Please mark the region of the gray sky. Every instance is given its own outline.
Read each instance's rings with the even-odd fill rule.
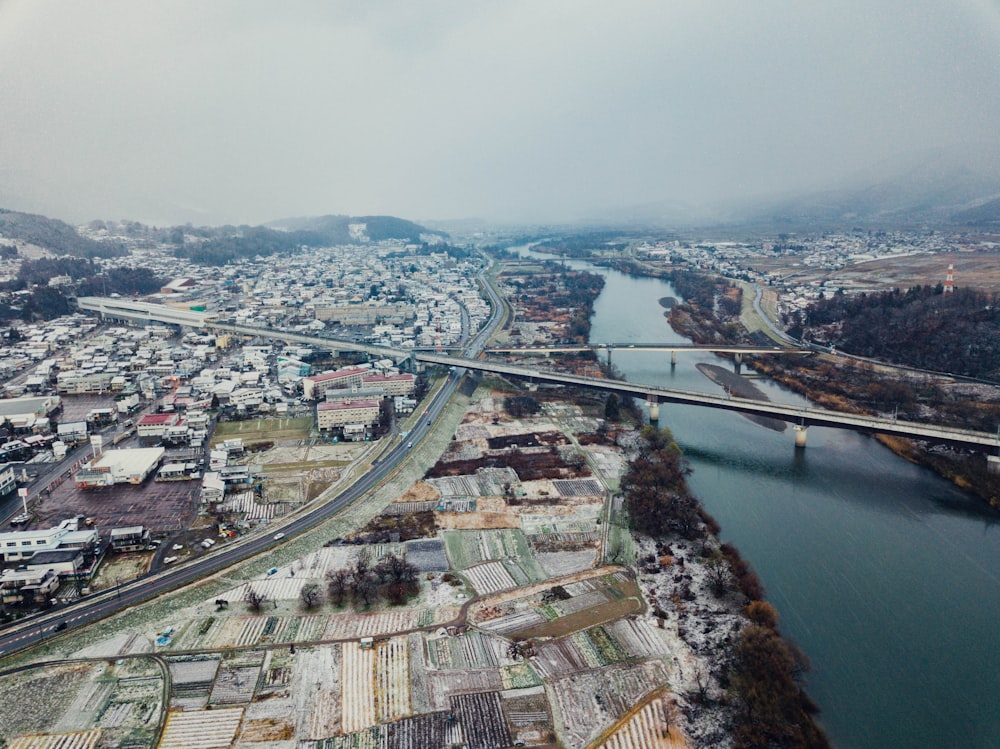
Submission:
[[[691,205],[820,186],[888,159],[934,147],[963,147],[996,140],[1000,129],[1000,2],[996,0],[728,0],[412,2],[191,2],[0,0],[0,206],[76,220],[128,217],[158,223],[260,222],[289,215],[389,213],[415,219],[475,217],[505,220],[568,220],[603,214],[620,207],[658,202]]]

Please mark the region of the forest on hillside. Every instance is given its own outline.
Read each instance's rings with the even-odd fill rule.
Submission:
[[[74,227],[62,221],[39,215],[0,209],[0,237],[19,241],[38,246],[58,254],[89,258],[98,257],[113,257],[125,255],[127,251],[120,243],[100,242],[81,236]]]
[[[939,285],[850,296],[839,292],[830,298],[818,301],[806,309],[801,321],[789,328],[789,333],[804,340],[834,346],[850,354],[875,358],[920,368],[988,379],[1000,379],[1000,311],[997,294],[959,288],[947,295]]]

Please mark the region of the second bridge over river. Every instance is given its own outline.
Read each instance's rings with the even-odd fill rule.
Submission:
[[[659,387],[619,380],[585,377],[530,367],[478,360],[462,359],[445,355],[418,353],[413,356],[418,361],[493,373],[521,378],[536,382],[578,386],[645,399],[649,405],[651,420],[658,420],[660,403],[687,404],[773,418],[793,424],[796,429],[796,445],[804,447],[806,443],[806,431],[809,426],[844,428],[868,434],[879,433],[958,446],[971,447],[984,451],[1000,448],[1000,441],[997,434],[898,420],[893,418],[843,413],[821,409]]]

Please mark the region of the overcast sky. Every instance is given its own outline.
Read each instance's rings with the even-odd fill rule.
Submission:
[[[387,213],[415,219],[568,220],[606,214],[621,207],[660,202],[691,205],[820,186],[889,159],[936,147],[965,147],[996,140],[1000,131],[1000,2],[996,0],[729,0],[410,2],[189,2],[0,0],[0,206],[78,220],[130,217],[151,222],[259,222],[290,215]]]

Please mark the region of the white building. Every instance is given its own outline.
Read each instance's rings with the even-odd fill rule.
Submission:
[[[120,483],[140,484],[157,468],[165,452],[163,447],[141,448],[113,450],[106,451],[96,459],[85,464],[76,475],[76,488],[93,488],[109,486]]]
[[[99,531],[95,528],[80,530],[78,519],[68,519],[61,522],[59,526],[47,529],[16,531],[0,533],[0,557],[5,562],[30,559],[37,552],[68,548],[75,549],[85,548],[89,545],[97,545],[99,541]]]

